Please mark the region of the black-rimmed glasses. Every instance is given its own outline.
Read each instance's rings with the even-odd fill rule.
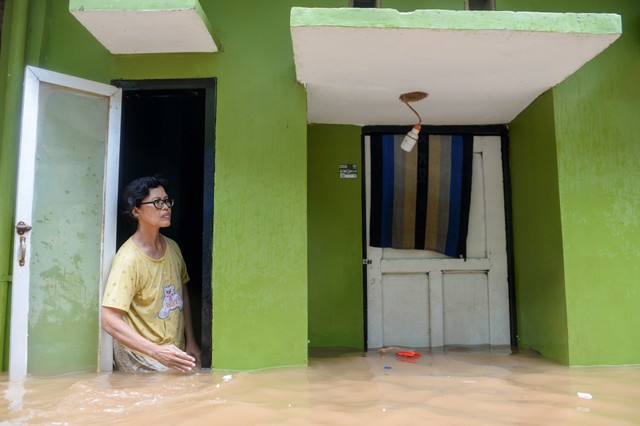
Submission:
[[[160,210],[167,206],[168,208],[172,208],[175,202],[175,200],[170,198],[167,198],[163,200],[161,199],[157,199],[152,201],[146,202],[141,202],[140,205],[151,204],[157,209]]]

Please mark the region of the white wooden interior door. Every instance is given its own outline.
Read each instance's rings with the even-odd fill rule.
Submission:
[[[22,379],[26,374],[49,375],[111,368],[111,341],[99,326],[99,309],[103,285],[115,250],[121,90],[112,86],[33,67],[26,67],[25,76],[16,203],[16,224],[23,223],[28,226],[17,226],[14,249],[9,366],[10,379]]]
[[[367,344],[369,348],[400,346],[420,348],[440,347],[450,345],[510,345],[510,333],[506,241],[500,136],[475,136],[474,144],[471,201],[466,260],[453,258],[431,251],[390,249],[367,246],[367,258],[371,261],[367,268]],[[366,204],[366,238],[369,239],[370,187],[370,138],[365,136]]]

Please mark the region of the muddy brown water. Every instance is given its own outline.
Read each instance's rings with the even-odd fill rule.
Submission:
[[[383,353],[373,350],[365,353],[334,349],[310,352],[308,367],[279,368],[248,372],[222,371],[200,371],[189,374],[170,373],[164,374],[85,373],[46,378],[31,377],[19,382],[10,382],[5,375],[0,378],[0,425],[88,425],[92,424],[173,425],[532,425],[640,425],[640,366],[592,367],[566,367],[531,353],[512,354],[509,350],[454,348],[445,350],[418,351],[422,356],[416,358],[398,357],[393,349]]]

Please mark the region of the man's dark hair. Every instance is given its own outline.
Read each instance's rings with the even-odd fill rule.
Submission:
[[[136,218],[133,216],[132,212],[134,208],[139,207],[142,200],[148,196],[152,188],[162,187],[168,192],[169,183],[161,174],[156,174],[152,176],[138,178],[129,183],[122,191],[122,213],[129,219],[136,222]]]

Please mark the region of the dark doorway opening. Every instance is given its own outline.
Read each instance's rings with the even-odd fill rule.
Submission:
[[[123,89],[119,176],[119,193],[126,184],[135,178],[159,173],[168,179],[170,186],[168,193],[175,201],[171,226],[163,231],[164,235],[175,240],[179,245],[186,263],[191,280],[187,286],[191,303],[194,328],[202,353],[202,368],[210,368],[212,349],[211,271],[213,250],[213,196],[215,117],[215,79],[194,79],[190,80],[118,80],[111,83]],[[117,247],[121,245],[133,232],[131,225],[119,215],[117,230]]]

